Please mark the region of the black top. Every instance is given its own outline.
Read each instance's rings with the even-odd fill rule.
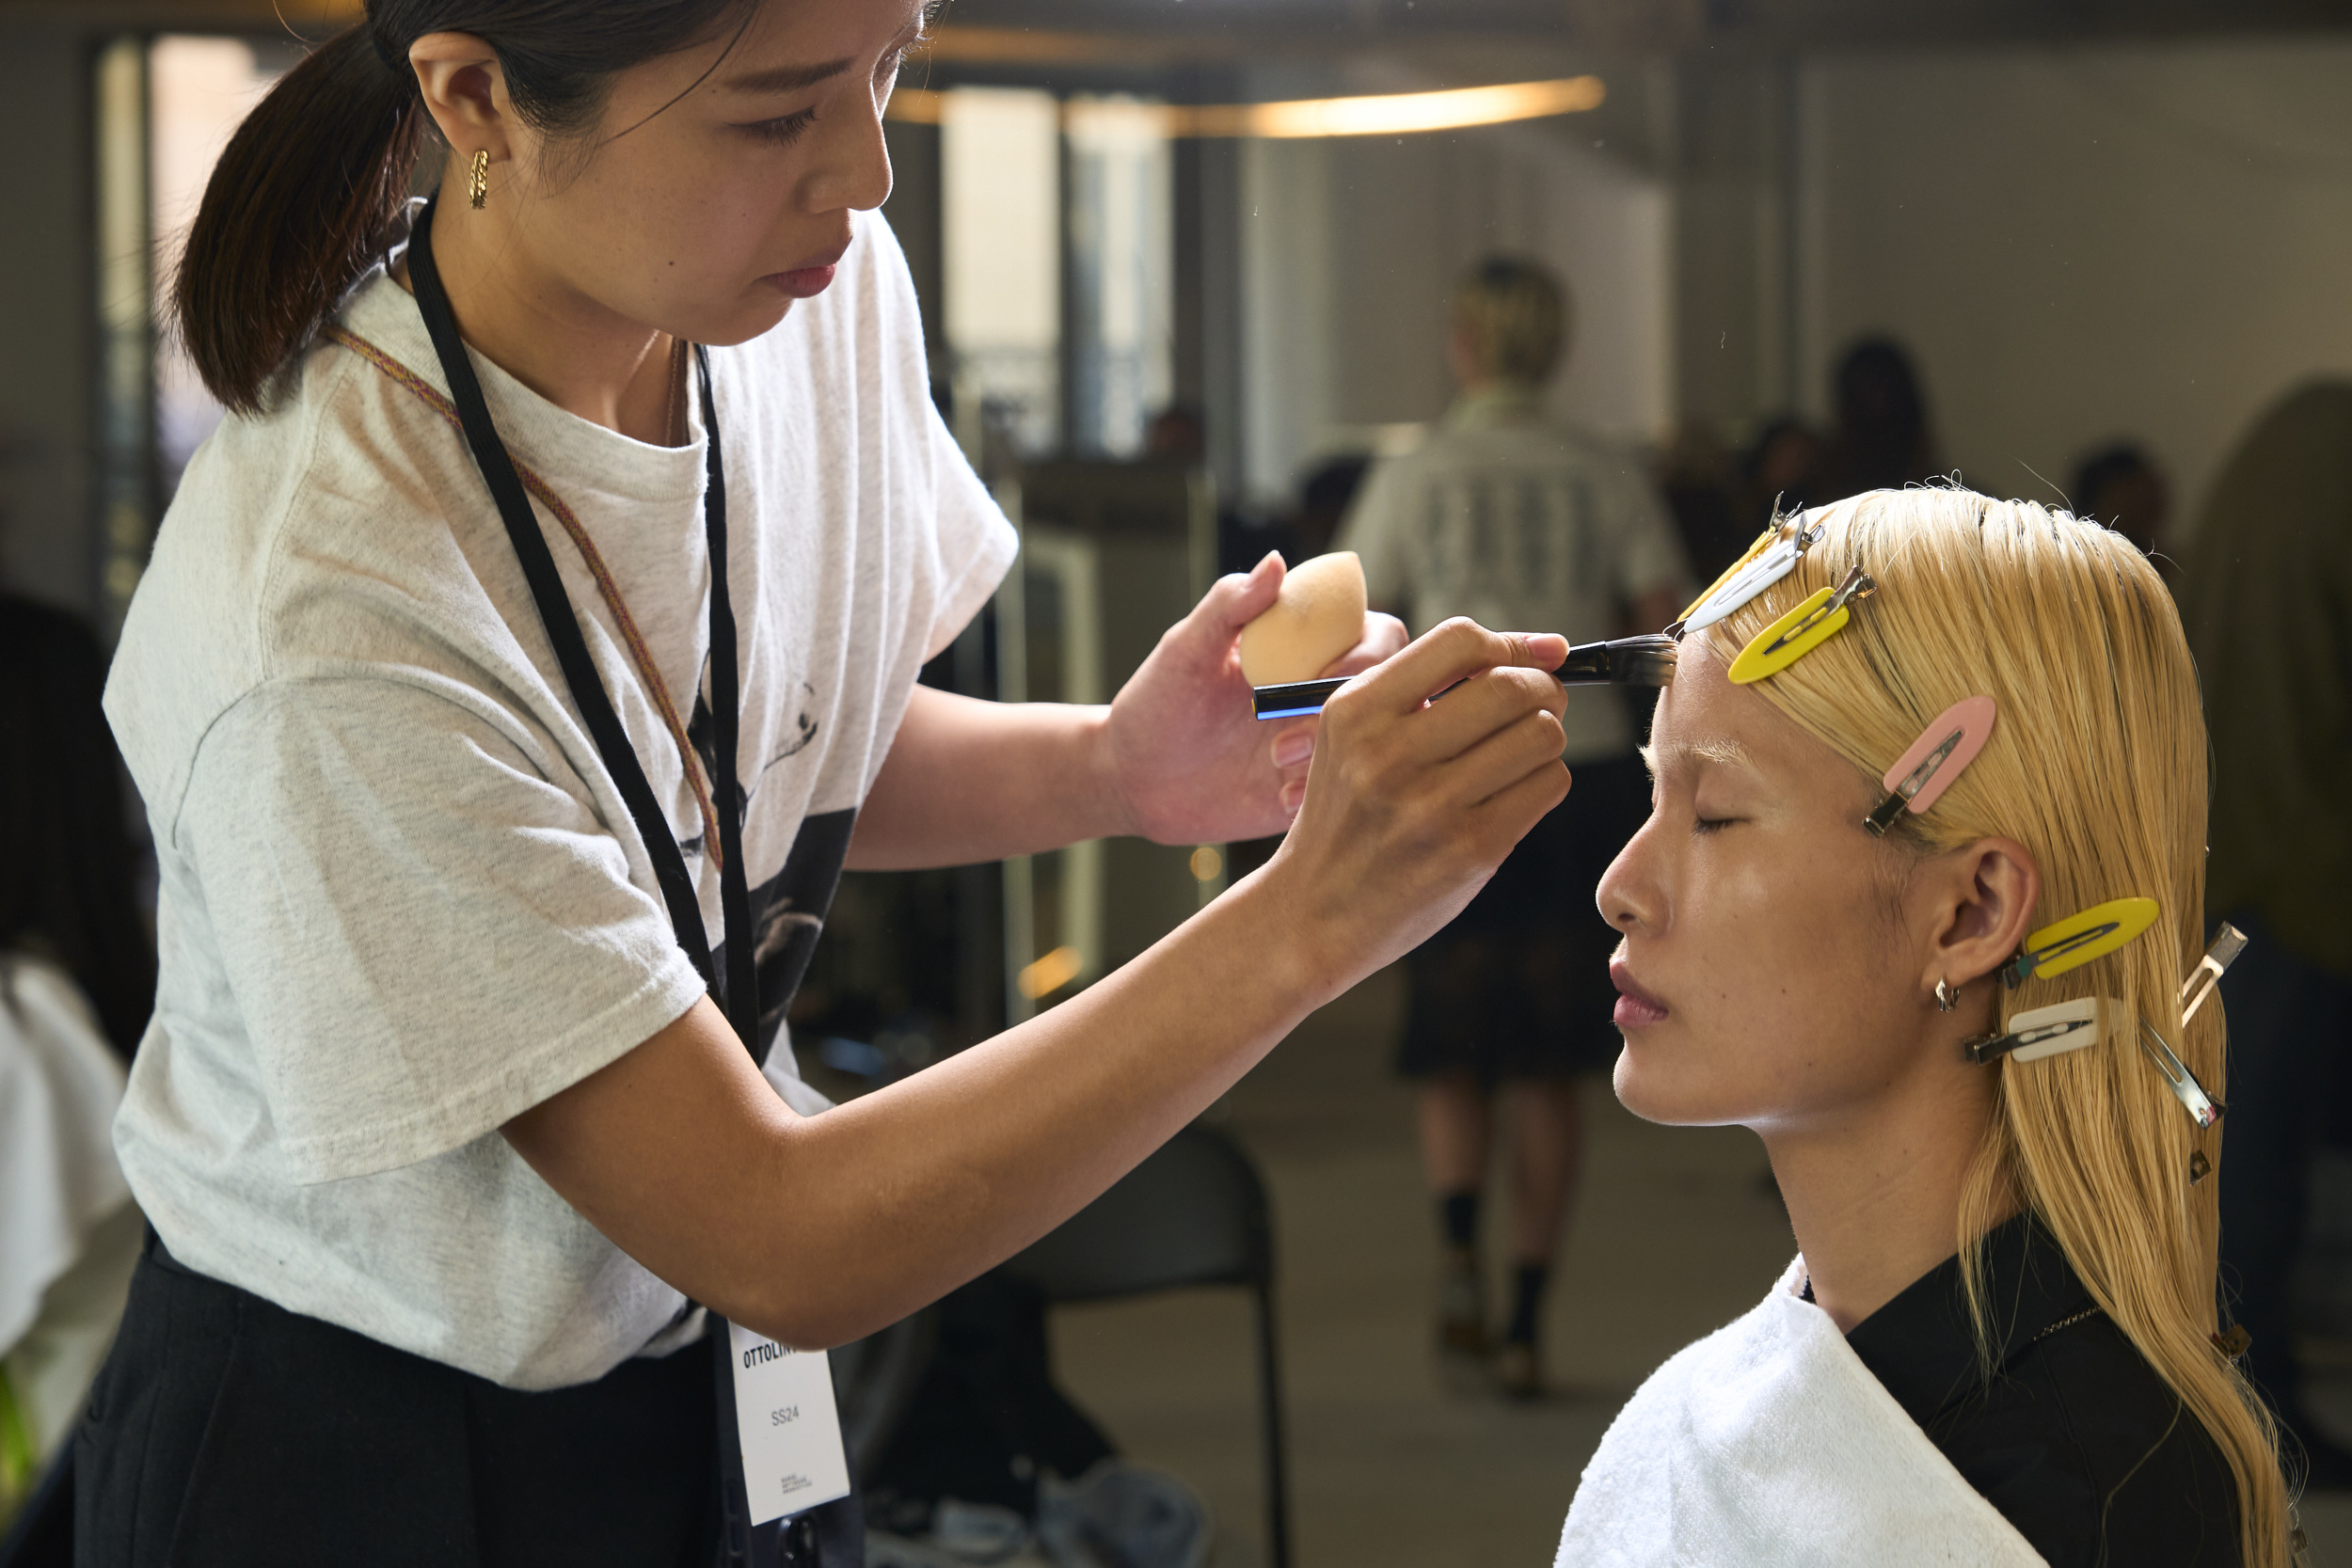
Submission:
[[[1982,1377],[1956,1256],[1919,1279],[1848,1334],[1851,1349],[1961,1473],[2056,1568],[2234,1568],[2239,1562],[2235,1488],[2226,1461],[2205,1431],[2112,1321],[2097,1309],[2054,1239],[2028,1212],[1997,1227],[1987,1238],[1985,1281],[1994,1367],[1991,1380]]]

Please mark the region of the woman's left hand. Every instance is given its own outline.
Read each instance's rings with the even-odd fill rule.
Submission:
[[[1315,742],[1317,718],[1262,723],[1253,717],[1249,684],[1242,673],[1237,646],[1241,629],[1275,603],[1285,571],[1279,557],[1271,553],[1249,573],[1222,577],[1186,618],[1169,629],[1115,698],[1102,733],[1103,763],[1133,832],[1164,844],[1220,843],[1282,833],[1298,811]],[[1321,673],[1325,677],[1355,674],[1395,655],[1408,641],[1404,626],[1391,615],[1368,613],[1359,643]]]

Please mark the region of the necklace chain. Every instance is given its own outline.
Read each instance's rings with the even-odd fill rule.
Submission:
[[[2028,1343],[2033,1343],[2099,1314],[2102,1309],[2094,1306],[2080,1312],[2048,1325],[2034,1337]]]
[[[684,340],[674,337],[670,366],[668,405],[665,432],[671,446],[683,446],[686,442],[686,433],[683,428],[682,406],[682,387],[685,375]]]

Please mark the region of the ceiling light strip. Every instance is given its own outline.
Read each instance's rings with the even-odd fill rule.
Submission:
[[[1416,134],[1510,122],[1588,111],[1598,107],[1607,98],[1604,82],[1590,74],[1570,78],[1421,92],[1214,105],[1066,103],[1063,108],[1065,129],[1083,130],[1090,116],[1116,114],[1121,126],[1135,125],[1139,115],[1151,117],[1169,137],[1250,137],[1282,139]],[[938,124],[946,114],[946,92],[902,87],[892,97],[888,118],[904,122]]]

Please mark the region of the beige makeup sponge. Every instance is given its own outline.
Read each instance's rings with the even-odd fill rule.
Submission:
[[[1366,584],[1358,554],[1342,550],[1314,557],[1288,570],[1275,604],[1243,629],[1238,645],[1244,675],[1254,687],[1311,680],[1361,640],[1367,606]]]

